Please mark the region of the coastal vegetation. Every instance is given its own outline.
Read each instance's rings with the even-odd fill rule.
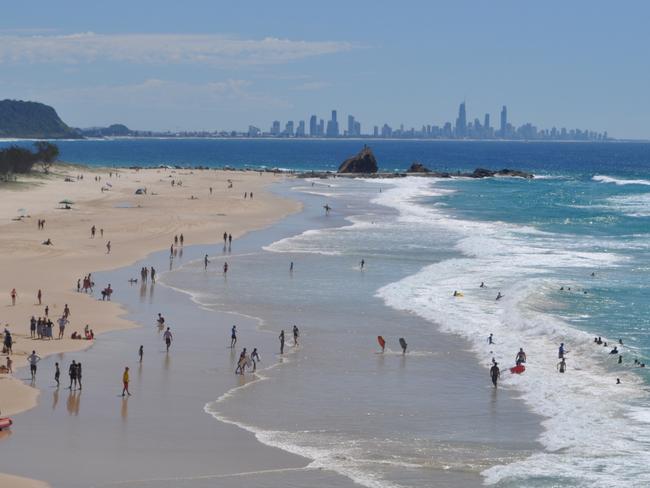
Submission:
[[[67,138],[81,138],[80,134],[76,130],[71,128],[62,121],[53,107],[37,102],[13,100],[0,100],[0,138],[54,139]]]
[[[0,175],[6,175],[16,173],[24,174],[31,172],[34,166],[38,164],[44,173],[48,173],[51,166],[56,160],[59,154],[59,149],[56,145],[46,141],[39,141],[34,143],[35,151],[15,145],[10,146],[0,150]]]

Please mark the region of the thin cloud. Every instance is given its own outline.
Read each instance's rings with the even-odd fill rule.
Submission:
[[[66,35],[40,35],[36,36],[0,35],[0,63],[55,63],[78,64],[106,61],[126,63],[165,64],[254,65],[280,64],[306,58],[348,51],[355,47],[350,43],[341,41],[298,41],[268,37],[260,40],[227,38],[208,34],[116,34],[106,35],[89,32]]]
[[[312,81],[308,82],[305,82],[294,87],[295,90],[300,91],[316,91],[324,89],[333,85],[329,82],[323,81]]]

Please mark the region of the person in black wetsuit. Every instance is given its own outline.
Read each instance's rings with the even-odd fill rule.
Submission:
[[[281,332],[279,336],[281,354],[283,354],[284,347],[285,341],[285,337],[284,330],[281,330]]]
[[[498,380],[500,377],[500,370],[498,366],[498,363],[494,362],[494,363],[490,370],[490,374],[492,382],[495,388],[497,388],[497,384]]]

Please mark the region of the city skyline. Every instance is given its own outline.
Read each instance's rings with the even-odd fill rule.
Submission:
[[[650,97],[646,97],[650,66],[642,61],[650,35],[644,23],[650,7],[639,0],[617,5],[598,0],[523,5],[513,0],[489,4],[466,0],[450,3],[411,1],[408,6],[362,1],[351,3],[338,0],[314,4],[290,1],[277,5],[254,0],[227,8],[219,1],[193,0],[191,6],[143,0],[135,3],[122,0],[94,5],[68,0],[55,3],[36,0],[28,5],[17,4],[5,10],[0,28],[0,98],[41,101],[56,108],[64,120],[76,127],[100,126],[115,121],[137,129],[162,131],[232,129],[245,131],[250,124],[267,130],[271,120],[304,120],[309,134],[309,114],[316,113],[327,122],[332,107],[346,108],[337,118],[341,131],[348,128],[347,113],[353,114],[365,133],[375,125],[404,123],[415,128],[449,120],[454,124],[459,100],[466,99],[472,108],[466,122],[490,112],[492,126],[499,128],[499,108],[506,101],[518,123],[530,120],[542,128],[558,124],[608,133],[616,139],[650,139],[647,115],[650,111]],[[617,25],[616,36],[601,35]]]
[[[560,125],[547,128],[539,128],[530,121],[515,125],[509,121],[507,105],[503,105],[499,113],[499,128],[493,127],[490,122],[492,116],[488,111],[483,116],[483,123],[478,116],[468,121],[466,100],[459,104],[458,115],[453,123],[449,121],[439,124],[431,123],[418,127],[407,127],[402,123],[397,127],[392,127],[387,121],[382,125],[372,125],[372,130],[363,131],[361,123],[353,114],[347,114],[347,125],[344,131],[340,129],[338,110],[331,110],[330,120],[326,120],[315,114],[309,115],[309,131],[306,130],[306,120],[287,120],[283,126],[281,120],[274,120],[268,131],[250,124],[247,131],[234,131],[228,130],[214,131],[223,135],[232,135],[254,137],[319,137],[332,138],[343,137],[408,138],[457,139],[484,140],[493,139],[516,140],[574,140],[605,141],[610,140],[607,131],[599,132],[584,128],[568,128]],[[294,131],[297,122],[298,128]]]

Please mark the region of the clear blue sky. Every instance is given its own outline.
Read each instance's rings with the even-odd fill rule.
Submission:
[[[0,98],[32,99],[52,104],[68,124],[81,127],[121,122],[138,129],[246,129],[249,123],[267,130],[272,120],[307,119],[313,112],[326,119],[331,109],[338,108],[341,120],[350,112],[358,117],[365,133],[375,124],[407,125],[439,124],[455,118],[459,101],[466,100],[470,120],[489,112],[495,125],[501,105],[506,104],[514,125],[529,121],[541,127],[561,126],[606,130],[615,137],[650,138],[650,64],[648,60],[650,4],[646,2],[564,1],[414,1],[410,2],[350,0],[296,1],[194,1],[112,0],[107,2],[34,0],[5,6],[0,19]]]

